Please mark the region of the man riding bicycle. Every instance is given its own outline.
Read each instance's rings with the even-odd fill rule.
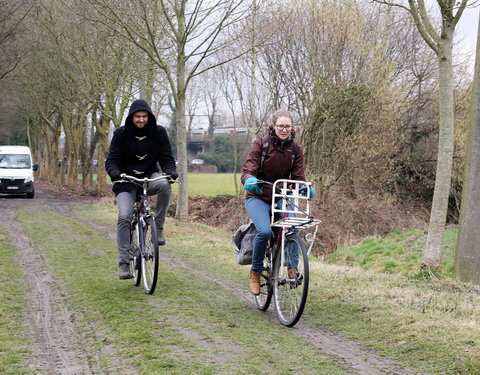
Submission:
[[[260,292],[260,277],[263,270],[263,260],[265,256],[265,251],[272,233],[270,225],[270,216],[272,196],[272,186],[267,184],[262,186],[258,185],[259,180],[274,182],[279,179],[305,180],[303,148],[294,141],[295,133],[292,116],[287,110],[281,109],[272,114],[272,123],[268,129],[268,134],[255,140],[243,166],[243,173],[241,179],[246,191],[246,197],[245,206],[248,214],[255,226],[257,234],[254,243],[252,262],[249,280],[249,288],[251,293],[257,296]],[[310,187],[310,197],[314,196],[314,188]]]
[[[150,107],[144,100],[135,100],[131,105],[124,125],[115,130],[105,164],[106,170],[112,181],[120,180],[120,175],[123,173],[140,178],[154,178],[162,172],[170,176],[174,180],[178,178],[174,159],[169,138],[164,127],[158,125]],[[131,279],[129,267],[130,226],[138,187],[132,182],[114,183],[112,190],[115,194],[118,208],[117,237],[119,268],[119,279]],[[162,179],[151,184],[148,189],[148,195],[157,194],[157,207],[155,217],[155,223],[157,228],[159,245],[165,245],[164,224],[171,195],[171,186],[167,180]]]

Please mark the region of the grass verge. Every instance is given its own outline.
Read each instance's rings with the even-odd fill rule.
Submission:
[[[455,229],[448,229],[446,236],[446,251],[442,261],[444,273],[430,277],[418,273],[425,236],[422,232],[414,230],[394,232],[383,238],[365,240],[359,246],[340,249],[328,263],[311,257],[311,286],[304,318],[313,324],[324,325],[349,337],[360,341],[384,355],[424,374],[477,374],[480,367],[480,287],[458,282],[452,279],[453,249],[455,241]],[[230,234],[204,225],[186,224],[170,219],[167,226],[168,241],[172,245],[163,249],[198,268],[219,275],[227,284],[246,285],[248,267],[239,266],[234,263],[230,242]],[[105,223],[115,221],[116,211],[108,206],[81,211]],[[259,312],[253,312],[253,319],[258,320]]]
[[[247,305],[221,286],[198,278],[182,269],[161,265],[161,276],[158,289],[152,297],[127,282],[117,280],[116,254],[115,243],[102,232],[72,219],[62,217],[50,211],[42,211],[34,216],[22,211],[19,217],[55,277],[61,282],[71,308],[79,315],[78,324],[95,349],[101,353],[106,342],[114,348],[114,354],[107,353],[97,360],[99,368],[109,368],[115,356],[126,358],[127,364],[141,373],[181,374],[186,373],[211,374],[275,373],[282,374],[345,374],[331,360],[262,313]],[[379,353],[423,374],[477,374],[480,367],[480,288],[454,281],[450,276],[448,255],[444,260],[445,273],[436,277],[424,277],[415,273],[422,259],[416,256],[424,242],[423,233],[412,231],[393,233],[382,239],[368,239],[357,247],[340,249],[330,263],[311,258],[310,293],[303,319],[313,325],[324,325],[353,339],[359,340]],[[168,219],[167,224],[167,246],[160,248],[203,272],[214,274],[230,285],[246,287],[248,268],[234,264],[229,234],[211,227]],[[111,205],[77,206],[77,216],[114,231],[117,209]],[[454,241],[454,231],[446,237]]]
[[[130,281],[118,281],[115,242],[82,222],[45,210],[32,215],[26,211],[20,212],[19,219],[33,242],[34,246],[42,255],[49,270],[59,282],[70,309],[75,312],[77,326],[95,352],[101,353],[95,360],[100,373],[111,369],[116,358],[123,358],[127,365],[140,374],[238,374],[263,373],[290,374],[294,373],[311,374],[344,375],[348,373],[335,365],[333,360],[319,355],[318,351],[303,340],[291,334],[280,325],[272,325],[267,315],[261,314],[216,284],[200,279],[181,269],[161,265],[159,285],[154,295],[146,295],[141,288],[135,288]],[[114,231],[114,207],[102,206],[87,206],[81,212],[87,212],[87,220],[97,219],[103,226],[109,221],[110,229]],[[169,249],[176,254],[190,246],[190,236],[184,240],[169,238]],[[188,234],[189,224],[169,221],[168,225]],[[197,247],[205,247],[205,251],[210,251],[210,239],[205,245],[198,243]],[[227,235],[218,234],[224,243]],[[212,238],[213,231],[202,236]],[[103,349],[108,344],[109,351]]]

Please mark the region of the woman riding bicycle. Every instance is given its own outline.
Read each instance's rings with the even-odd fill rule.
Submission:
[[[246,191],[245,207],[248,214],[255,226],[257,234],[254,243],[252,262],[249,280],[249,288],[251,293],[257,296],[260,292],[260,276],[263,269],[263,261],[267,245],[272,233],[270,225],[270,217],[272,194],[272,186],[267,184],[259,186],[258,179],[274,183],[277,179],[305,180],[303,148],[294,141],[295,135],[292,116],[287,110],[281,109],[275,112],[272,117],[272,123],[268,129],[268,134],[255,140],[243,166],[242,182]],[[314,188],[310,187],[310,199],[314,194]]]

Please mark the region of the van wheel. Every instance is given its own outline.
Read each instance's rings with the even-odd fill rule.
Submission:
[[[30,199],[34,198],[34,191],[31,192],[26,194],[27,198],[31,198]]]

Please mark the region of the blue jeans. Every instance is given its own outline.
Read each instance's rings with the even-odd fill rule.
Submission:
[[[248,214],[255,226],[257,232],[254,244],[251,270],[257,273],[261,273],[263,270],[263,262],[265,255],[265,251],[272,233],[270,224],[271,220],[271,205],[257,198],[249,198],[245,203],[245,207]],[[298,256],[299,250],[295,243],[287,246],[287,258],[288,268],[296,268],[298,264]],[[294,231],[298,234],[298,229]]]
[[[130,227],[133,213],[133,209],[137,193],[135,190],[130,192],[122,192],[117,195],[116,200],[118,209],[117,232],[117,238],[118,256],[119,264],[124,263],[129,263],[129,256],[128,252],[130,247]],[[171,195],[171,184],[165,179],[161,179],[150,184],[147,191],[147,195],[152,195],[157,194],[157,207],[155,215],[155,221],[157,228],[163,230],[166,215]],[[159,177],[160,173],[154,173],[151,178]]]
[[[257,273],[261,273],[263,270],[263,262],[267,245],[272,233],[270,225],[270,217],[271,205],[257,198],[249,198],[245,203],[245,207],[248,214],[255,226],[257,232],[254,243],[251,270]]]

